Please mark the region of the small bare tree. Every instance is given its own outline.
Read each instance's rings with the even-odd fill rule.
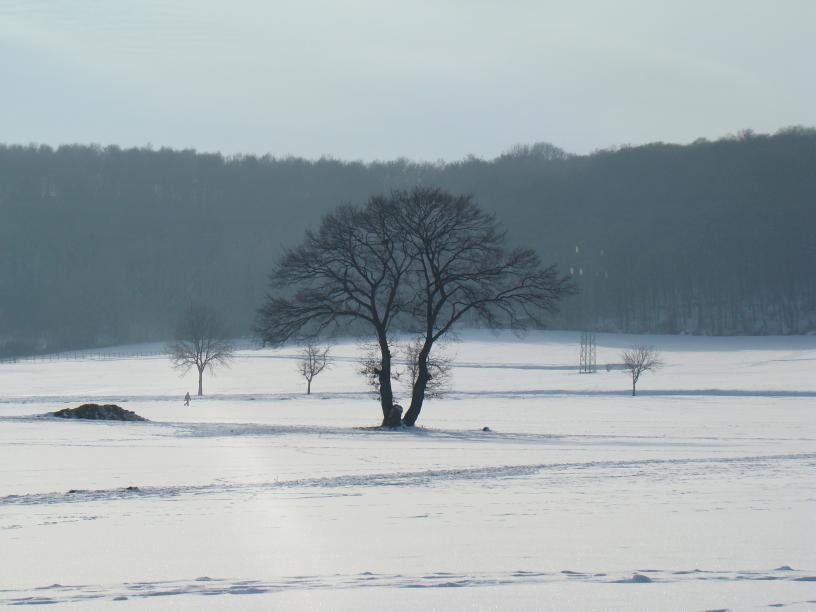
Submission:
[[[422,338],[399,346],[398,353],[402,364],[391,369],[391,380],[395,382],[402,382],[410,393],[416,383],[419,372],[418,357],[422,347]],[[434,356],[429,356],[428,365],[430,378],[426,390],[426,396],[430,398],[440,398],[447,389],[451,374],[451,357],[445,352],[443,347],[435,347]],[[381,363],[376,346],[367,344],[361,347],[363,354],[359,361],[358,373],[364,377],[367,383],[375,393],[380,394],[380,384]]]
[[[307,395],[311,393],[311,384],[313,379],[328,367],[330,367],[329,357],[330,345],[320,346],[313,343],[307,343],[303,348],[299,355],[298,370],[307,382]]]
[[[381,389],[380,385],[382,370],[382,363],[379,348],[376,344],[364,344],[360,346],[362,354],[358,362],[358,367],[357,372],[365,378],[367,384],[379,398]],[[390,373],[389,381],[395,381],[399,380],[399,373],[397,369],[392,367]]]
[[[182,375],[195,366],[198,373],[198,395],[203,396],[203,373],[206,368],[212,372],[217,365],[226,365],[233,357],[234,349],[226,329],[218,313],[205,305],[194,305],[187,309],[179,322],[173,342],[167,345],[166,349],[175,368],[182,371]]]
[[[625,368],[632,377],[632,396],[636,396],[636,385],[642,373],[659,369],[664,363],[661,358],[659,352],[654,349],[654,347],[642,345],[636,345],[622,352],[621,355]]]
[[[452,359],[442,346],[436,344],[434,348],[434,353],[428,356],[427,365],[429,378],[425,392],[425,398],[438,398],[443,396],[450,382],[452,365]],[[397,378],[406,380],[409,390],[413,390],[418,378],[420,369],[419,362],[419,356],[424,344],[424,338],[420,338],[406,344],[401,351],[406,363],[403,369],[398,370]]]

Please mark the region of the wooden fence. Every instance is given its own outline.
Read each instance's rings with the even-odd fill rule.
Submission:
[[[0,357],[0,363],[46,362],[67,361],[105,361],[150,358],[167,358],[167,352],[158,350],[156,351],[135,351],[131,352],[121,351],[98,351],[94,352],[90,351],[69,351],[57,353],[32,355],[16,357]]]

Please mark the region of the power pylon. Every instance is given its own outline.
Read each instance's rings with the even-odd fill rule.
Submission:
[[[596,340],[594,332],[581,332],[581,339],[579,373],[594,373],[597,371],[596,364]]]

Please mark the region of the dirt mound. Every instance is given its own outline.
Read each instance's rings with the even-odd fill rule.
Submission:
[[[146,421],[146,419],[133,412],[112,404],[101,405],[90,403],[85,404],[73,409],[62,409],[51,414],[56,417],[70,419],[103,420],[128,421]]]

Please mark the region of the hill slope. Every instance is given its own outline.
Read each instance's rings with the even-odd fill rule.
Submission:
[[[511,240],[537,248],[544,258],[575,274],[583,292],[565,304],[553,326],[639,332],[667,331],[705,334],[802,333],[816,329],[816,131],[797,127],[769,136],[746,134],[713,142],[699,141],[687,146],[655,144],[574,157],[546,144],[518,148],[494,160],[469,159],[448,164],[418,164],[403,160],[373,163],[245,157],[231,158],[185,151],[67,146],[61,148],[0,146],[0,348],[7,353],[166,338],[180,310],[192,300],[206,300],[224,312],[237,333],[247,332],[264,294],[266,275],[283,246],[295,243],[306,228],[339,203],[364,201],[371,194],[423,183],[471,193],[505,223]]]

